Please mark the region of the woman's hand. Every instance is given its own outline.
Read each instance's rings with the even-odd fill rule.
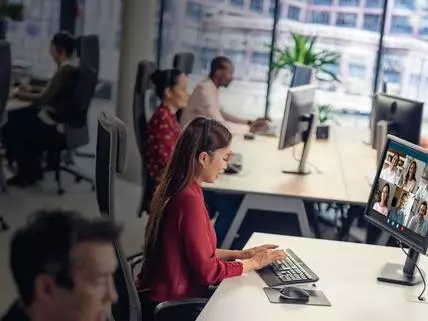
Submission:
[[[267,244],[260,246],[256,247],[241,251],[239,254],[239,256],[237,258],[242,260],[249,259],[253,257],[258,253],[262,251],[268,250],[272,250],[278,248],[278,246],[273,244]]]
[[[282,250],[264,250],[259,252],[251,258],[242,261],[243,267],[243,271],[244,273],[255,270],[259,270],[268,265],[274,262],[279,260],[283,260],[286,256],[286,253]]]

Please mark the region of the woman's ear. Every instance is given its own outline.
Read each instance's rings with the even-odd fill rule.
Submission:
[[[164,97],[168,99],[170,99],[172,96],[172,92],[171,88],[165,88],[164,93]]]
[[[201,164],[202,168],[205,168],[207,165],[209,160],[209,156],[207,152],[201,152],[199,155],[199,163]]]

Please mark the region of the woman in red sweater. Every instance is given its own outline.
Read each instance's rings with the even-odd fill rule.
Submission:
[[[165,173],[153,197],[150,214],[145,236],[145,260],[137,284],[143,307],[154,306],[160,302],[185,298],[206,296],[209,285],[216,285],[226,278],[238,276],[245,272],[259,269],[277,260],[283,259],[285,255],[283,251],[275,249],[275,245],[266,245],[242,251],[216,249],[216,236],[205,205],[201,184],[214,182],[225,168],[231,153],[230,145],[232,136],[228,129],[214,119],[196,118],[181,133]]]
[[[181,128],[176,116],[177,111],[187,106],[188,97],[187,90],[188,79],[186,75],[177,69],[171,69],[167,70],[159,70],[154,72],[151,79],[155,87],[156,94],[161,102],[155,111],[147,126],[145,134],[144,150],[145,154],[145,165],[149,174],[146,183],[146,193],[144,199],[143,210],[149,211],[152,195],[163,174],[171,156],[179,135]]]

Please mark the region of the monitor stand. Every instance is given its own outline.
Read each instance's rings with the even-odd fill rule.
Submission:
[[[302,175],[307,175],[311,173],[311,170],[306,169],[306,165],[310,147],[315,135],[317,126],[316,115],[315,113],[311,113],[309,116],[303,117],[300,121],[304,122],[308,122],[308,129],[304,135],[306,137],[303,137],[304,145],[301,157],[297,171],[292,171],[284,170],[281,172],[285,174]]]
[[[405,262],[404,266],[399,264],[387,263],[384,267],[377,279],[377,281],[390,283],[403,285],[412,286],[416,285],[422,282],[422,277],[418,274],[416,274],[416,266],[414,262],[418,262],[419,254],[415,249],[410,249],[409,254]]]

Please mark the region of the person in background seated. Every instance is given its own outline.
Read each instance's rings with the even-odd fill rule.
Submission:
[[[41,211],[32,215],[27,225],[17,231],[12,239],[10,257],[10,263],[14,280],[19,293],[19,298],[1,319],[1,321],[32,321],[47,320],[78,321],[99,321],[109,319],[112,303],[116,302],[118,298],[113,277],[117,267],[117,262],[114,243],[119,237],[121,229],[110,220],[103,219],[87,220],[76,212],[59,211]]]
[[[389,219],[390,219],[401,225],[404,225],[404,221],[406,214],[405,216],[404,208],[407,201],[407,193],[403,193],[398,203],[398,205],[394,204],[394,199],[396,203],[396,198],[393,199],[392,206],[395,208],[392,208],[389,214]]]
[[[428,224],[425,219],[426,214],[427,210],[427,203],[426,201],[422,201],[419,206],[418,211],[418,212],[410,221],[408,225],[408,228],[413,231],[425,237],[427,233],[428,229]]]
[[[225,126],[213,119],[196,118],[183,129],[165,173],[153,197],[149,219],[146,229],[144,249],[145,259],[137,281],[137,288],[141,298],[145,316],[144,320],[148,318],[157,304],[164,301],[206,296],[209,285],[216,285],[226,278],[238,276],[245,272],[259,269],[273,262],[285,258],[285,253],[281,250],[275,250],[276,246],[267,245],[242,251],[221,250],[216,248],[216,237],[206,209],[201,185],[205,183],[214,183],[220,174],[226,167],[231,152],[230,147],[232,135]]]
[[[157,95],[161,101],[161,105],[157,107],[147,126],[145,134],[145,156],[148,176],[146,187],[148,191],[144,200],[143,208],[148,211],[150,207],[151,198],[156,186],[159,182],[170,159],[180,132],[181,128],[176,116],[177,111],[187,106],[188,98],[187,89],[188,79],[186,75],[177,69],[170,69],[172,70],[155,71],[151,77],[151,79],[155,86],[155,90]]]
[[[244,134],[250,132],[264,131],[268,129],[268,120],[261,118],[254,121],[234,116],[224,111],[220,104],[219,91],[219,87],[228,87],[233,80],[234,71],[234,67],[232,62],[229,58],[220,56],[215,58],[211,63],[211,69],[209,77],[198,84],[189,99],[188,108],[185,109],[181,117],[181,124],[184,126],[195,118],[200,116],[214,119],[220,122],[227,127],[234,134]]]
[[[388,207],[388,203],[390,192],[390,187],[388,183],[385,183],[379,193],[379,197],[378,202],[374,203],[373,209],[382,214],[386,216],[388,215],[388,211],[389,211]]]
[[[404,178],[403,185],[403,189],[408,192],[413,193],[414,190],[416,186],[416,179],[417,165],[415,161],[412,161],[406,174]]]
[[[18,173],[13,178],[9,179],[8,184],[22,186],[30,185],[42,179],[41,156],[44,147],[58,143],[59,132],[63,132],[64,114],[70,102],[70,94],[65,93],[63,89],[68,86],[72,76],[77,74],[78,66],[71,61],[75,47],[75,39],[68,32],[59,32],[52,38],[50,50],[50,54],[57,66],[55,74],[44,88],[36,88],[26,85],[13,94],[16,98],[34,103],[36,105],[24,109],[20,112],[14,112],[15,115],[10,118],[4,129],[5,143],[8,154],[17,164]]]
[[[415,194],[415,198],[418,199],[428,200],[428,184],[423,184],[425,185],[420,185]]]
[[[380,178],[391,183],[396,184],[397,184],[399,178],[400,172],[397,166],[398,166],[399,160],[399,155],[396,153],[394,153],[390,164],[388,167],[382,169],[380,176]]]

